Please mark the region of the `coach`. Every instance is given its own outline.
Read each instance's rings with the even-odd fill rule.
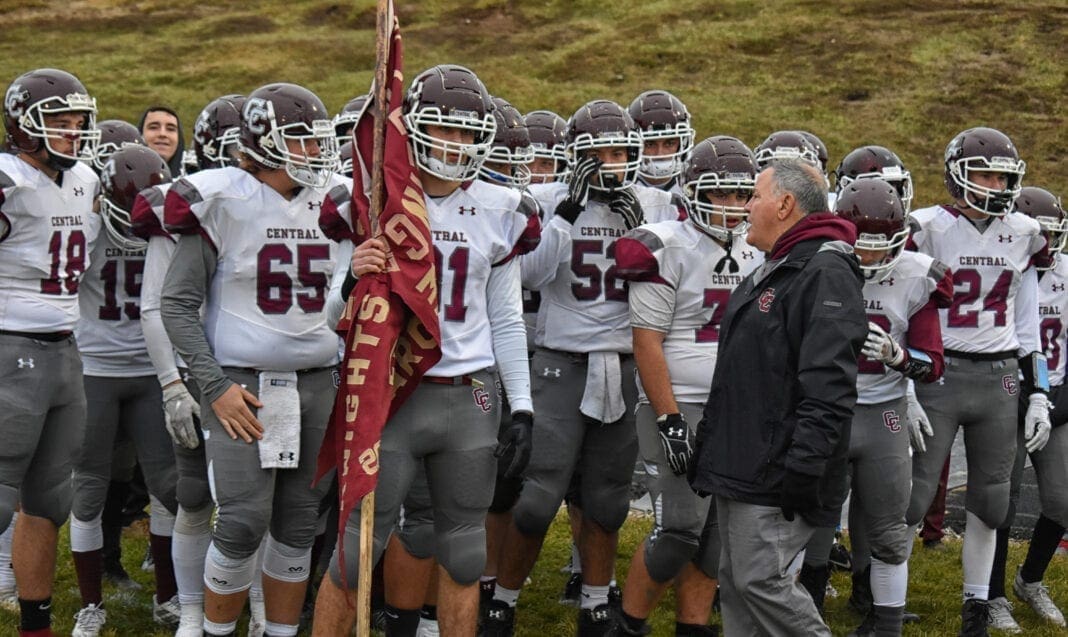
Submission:
[[[699,430],[696,472],[691,481],[695,491],[715,494],[722,545],[719,578],[724,634],[830,635],[808,594],[795,581],[791,566],[816,527],[836,524],[844,497],[849,428],[856,397],[857,356],[868,330],[861,290],[862,278],[852,247],[856,237],[854,227],[827,211],[827,180],[816,169],[795,160],[775,161],[758,175],[753,195],[746,208],[750,215],[749,243],[767,254],[767,262],[743,280],[731,295],[721,326],[719,353],[709,398]]]

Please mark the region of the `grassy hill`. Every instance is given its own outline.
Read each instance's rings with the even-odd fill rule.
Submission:
[[[491,90],[525,111],[547,107],[567,116],[588,99],[606,97],[626,104],[643,89],[664,88],[679,94],[694,114],[699,135],[734,134],[754,146],[776,128],[805,128],[821,136],[830,148],[832,165],[858,144],[877,143],[891,147],[903,158],[917,182],[916,206],[945,201],[940,156],[955,132],[974,125],[997,126],[1011,135],[1028,164],[1026,183],[1068,194],[1068,177],[1058,161],[1068,153],[1064,104],[1068,89],[1068,4],[1062,1],[856,0],[848,2],[659,0],[612,2],[585,0],[397,0],[407,51],[407,76],[435,63],[454,62],[474,68]],[[7,12],[0,49],[0,83],[27,69],[51,64],[75,72],[98,98],[102,117],[134,120],[149,103],[166,102],[178,108],[187,129],[203,105],[220,94],[249,91],[269,81],[291,81],[309,86],[334,110],[369,87],[373,57],[374,2],[286,1],[86,0],[15,0],[24,7]]]

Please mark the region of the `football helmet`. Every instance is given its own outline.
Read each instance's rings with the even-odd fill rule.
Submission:
[[[1068,236],[1068,218],[1062,205],[1061,199],[1045,189],[1037,187],[1023,187],[1015,202],[1016,211],[1027,215],[1038,221],[1048,241],[1048,250],[1050,254],[1056,256],[1064,250]],[[1052,269],[1055,263],[1052,259],[1048,266],[1035,266],[1041,271]]]
[[[72,167],[79,161],[95,156],[100,133],[96,126],[96,99],[90,96],[82,83],[74,76],[64,71],[50,68],[44,68],[25,73],[16,78],[6,91],[4,106],[4,124],[11,142],[18,151],[32,153],[44,147],[47,151],[49,165],[56,170],[66,170]],[[70,112],[82,113],[86,116],[80,132],[59,128],[50,128],[45,124],[44,116]],[[51,143],[53,138],[71,138],[74,143],[72,152],[57,152]]]
[[[339,147],[346,142],[351,140],[352,135],[352,131],[370,101],[371,95],[365,94],[356,97],[347,102],[333,119],[333,123],[337,140]]]
[[[101,171],[101,203],[100,210],[106,231],[116,245],[128,250],[136,250],[144,247],[146,242],[132,234],[130,214],[137,194],[146,188],[171,181],[172,177],[167,164],[158,153],[146,146],[133,144],[122,147],[112,154]]]
[[[122,120],[113,119],[99,122],[96,126],[100,132],[100,136],[95,155],[87,159],[98,175],[107,161],[114,152],[129,144],[146,146],[145,141],[136,127],[129,123]]]
[[[527,127],[533,151],[535,158],[544,158],[554,160],[555,168],[553,173],[545,175],[548,181],[563,181],[569,173],[565,149],[567,144],[567,122],[561,117],[553,112],[545,110],[538,110],[527,113],[523,120]]]
[[[906,218],[906,211],[895,186],[879,177],[855,180],[840,190],[836,203],[836,214],[856,226],[858,237],[854,246],[856,250],[884,252],[884,256],[875,263],[866,265],[861,261],[860,268],[867,279],[881,281],[901,257],[910,233]]]
[[[854,149],[843,158],[834,172],[836,193],[840,194],[843,188],[858,179],[878,177],[895,186],[907,214],[910,210],[913,197],[913,183],[909,172],[896,154],[883,146],[869,145]]]
[[[243,108],[239,139],[240,150],[251,159],[268,169],[284,168],[287,175],[296,183],[315,188],[324,186],[337,166],[338,154],[334,129],[322,101],[312,92],[298,85],[285,83],[272,83],[256,89],[247,98]],[[295,143],[296,149],[290,149],[289,142]]]
[[[241,126],[241,116],[246,100],[245,96],[237,94],[230,94],[215,99],[203,108],[194,125],[193,144],[197,164],[201,170],[239,165],[238,145]]]
[[[568,124],[568,144],[566,151],[570,168],[574,168],[577,162],[586,155],[587,151],[597,148],[624,147],[627,152],[627,159],[624,163],[602,164],[599,170],[599,178],[590,184],[591,191],[605,193],[628,187],[636,183],[642,158],[643,140],[632,117],[621,106],[609,100],[594,100],[580,107],[571,117]],[[622,179],[618,175],[619,171],[624,173]]]
[[[979,127],[962,131],[947,145],[945,153],[945,184],[951,196],[956,200],[964,200],[969,207],[988,215],[1001,216],[1012,210],[1013,203],[1020,192],[1026,167],[1012,141],[1004,133],[991,128]],[[1007,175],[1007,186],[1003,191],[985,187],[971,180],[970,171],[983,171],[1003,173]]]
[[[671,154],[658,156],[644,155],[640,169],[641,176],[648,179],[666,179],[681,174],[694,142],[695,132],[691,125],[691,117],[685,105],[671,93],[661,90],[651,90],[640,93],[629,106],[628,112],[636,124],[644,143],[656,139],[669,139],[676,138],[680,141],[678,150]]]
[[[354,169],[353,150],[353,142],[347,141],[339,147],[339,167],[338,172],[342,175],[349,178],[353,176]]]
[[[490,152],[479,168],[479,176],[487,181],[519,189],[525,188],[531,182],[531,174],[529,166],[534,160],[534,154],[528,130],[522,116],[517,109],[504,99],[493,97],[496,128]],[[507,174],[496,169],[505,167],[509,170]]]
[[[698,143],[693,148],[683,176],[683,189],[690,203],[690,218],[700,229],[718,239],[731,242],[733,236],[745,235],[749,229],[748,214],[744,207],[715,205],[706,198],[709,193],[740,191],[752,196],[757,169],[753,152],[740,140],[727,136],[713,136]]]
[[[822,139],[813,133],[803,130],[799,130],[795,132],[799,132],[813,147],[816,151],[821,170],[826,174],[829,158],[828,150]]]
[[[822,169],[820,162],[818,151],[807,138],[804,134],[798,131],[778,131],[772,133],[759,145],[753,150],[759,171],[765,169],[772,161],[780,159],[797,159],[816,167]]]
[[[496,128],[493,103],[489,94],[477,76],[467,68],[456,65],[438,65],[420,73],[412,82],[405,97],[404,118],[413,148],[416,165],[425,172],[447,181],[466,181],[476,177],[481,164],[489,154]],[[427,131],[428,126],[456,129],[473,133],[473,142],[451,141],[432,136]]]

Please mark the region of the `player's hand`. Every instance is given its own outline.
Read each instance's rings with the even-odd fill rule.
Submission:
[[[862,349],[862,353],[871,360],[878,361],[893,367],[897,367],[904,361],[905,353],[898,343],[878,325],[873,322],[868,322],[869,332],[865,343]]]
[[[681,414],[668,414],[658,417],[657,424],[660,441],[670,468],[675,475],[684,475],[688,473],[689,466],[693,459],[694,448],[693,443],[694,436],[688,425]]]
[[[609,206],[613,212],[623,217],[626,228],[629,230],[641,225],[644,215],[636,194],[633,188],[623,188],[615,192]]]
[[[907,412],[906,416],[911,444],[916,453],[926,453],[925,437],[932,437],[934,433],[929,419],[912,389],[906,393],[907,403]]]
[[[262,403],[250,392],[239,384],[234,383],[218,398],[212,404],[212,409],[229,436],[235,440],[240,436],[246,443],[250,443],[254,440],[262,439],[263,426],[249,409],[249,405],[258,408],[262,407]]]
[[[200,417],[200,408],[182,381],[178,380],[164,387],[162,392],[166,429],[175,444],[188,449],[194,449],[198,447],[200,442],[193,419]]]
[[[781,495],[780,507],[784,516],[787,521],[793,521],[796,513],[801,513],[814,510],[821,507],[819,476],[812,476],[787,469],[783,479]]]
[[[369,274],[385,272],[387,268],[388,258],[388,248],[383,240],[376,238],[371,238],[358,245],[353,251],[350,264],[350,269],[354,277],[360,277]]]
[[[518,411],[512,414],[512,423],[500,440],[494,454],[498,458],[507,458],[508,454],[512,453],[512,459],[504,474],[508,478],[515,478],[521,476],[529,461],[532,448],[532,435],[533,417],[531,413],[526,411]]]
[[[593,176],[597,174],[603,163],[594,157],[586,157],[579,160],[569,176],[568,194],[556,207],[554,214],[563,218],[570,223],[574,223],[578,216],[585,208],[588,201],[590,186]]]
[[[1024,422],[1025,444],[1028,454],[1042,449],[1048,442],[1051,430],[1050,405],[1047,396],[1041,392],[1034,392],[1029,397],[1029,405],[1026,412]]]

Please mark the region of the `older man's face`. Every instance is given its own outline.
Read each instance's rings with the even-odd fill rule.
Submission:
[[[778,237],[778,222],[777,213],[783,200],[783,195],[776,196],[773,191],[772,168],[767,168],[757,176],[753,193],[745,208],[749,214],[750,228],[747,235],[747,242],[764,252],[770,251]]]

